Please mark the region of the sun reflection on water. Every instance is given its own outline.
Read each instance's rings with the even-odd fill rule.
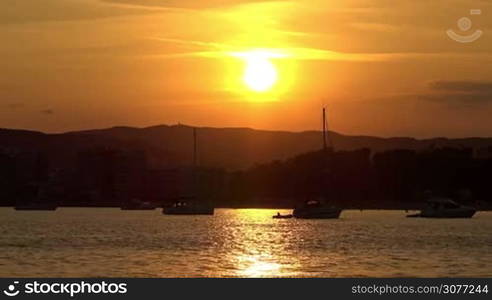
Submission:
[[[281,264],[269,261],[273,257],[255,256],[246,256],[244,257],[239,257],[239,262],[240,262],[238,275],[242,277],[275,277],[280,275],[281,268]]]
[[[291,258],[286,258],[283,247],[289,244],[289,231],[286,232],[285,226],[289,224],[283,224],[277,220],[272,219],[272,216],[277,213],[277,210],[263,209],[234,210],[234,219],[237,223],[229,228],[230,243],[235,246],[227,253],[227,260],[234,262],[234,269],[238,277],[277,277],[285,275],[285,268],[292,264]]]
[[[277,210],[250,210],[218,209],[215,216],[166,216],[157,211],[122,211],[118,209],[62,208],[55,212],[17,213],[11,208],[0,208],[0,229],[4,245],[0,259],[0,277],[22,277],[27,273],[38,277],[283,277],[444,277],[456,274],[465,277],[490,277],[492,212],[481,212],[472,221],[448,220],[436,221],[405,218],[405,211],[345,211],[340,220],[321,220],[271,219]],[[422,239],[433,241],[422,248]],[[455,231],[449,235],[450,227]],[[26,264],[26,258],[33,263]],[[281,210],[282,215],[289,210]]]

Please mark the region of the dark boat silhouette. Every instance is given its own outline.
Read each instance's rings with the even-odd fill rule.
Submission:
[[[57,205],[56,204],[44,203],[27,203],[25,204],[20,204],[15,206],[14,209],[16,210],[23,211],[21,210],[40,211],[53,211],[57,209]]]
[[[171,205],[163,207],[162,213],[168,215],[214,215],[214,207],[213,205],[197,195],[197,149],[196,128],[193,128],[193,168],[192,172],[193,180],[193,188],[192,186],[193,193],[191,196],[181,197]]]
[[[293,211],[293,215],[295,218],[306,219],[334,219],[339,218],[342,211],[342,209],[330,204],[326,201],[327,197],[324,196],[315,200],[309,199],[303,203],[295,207]],[[327,162],[330,154],[332,154],[334,150],[328,135],[328,125],[326,117],[326,111],[324,107],[322,112],[323,122],[323,158],[321,162],[324,166],[324,173],[323,177],[328,178],[327,166]],[[328,148],[328,141],[330,142],[330,146]]]
[[[272,216],[273,219],[288,219],[293,218],[293,215],[292,214],[282,215],[280,213],[276,213],[278,214]]]
[[[461,205],[454,201],[450,199],[446,198],[432,198],[427,200],[425,205],[422,209],[420,213],[407,215],[407,217],[437,218],[471,218],[476,213],[476,209],[472,207]]]
[[[156,207],[153,203],[146,201],[141,201],[137,199],[134,199],[132,200],[122,204],[120,208],[122,209],[120,210],[154,210],[157,208]]]
[[[310,200],[299,206],[294,209],[293,214],[294,217],[302,219],[335,219],[339,217],[342,211],[343,210],[339,208],[328,204],[323,201],[314,200]]]
[[[57,209],[58,205],[57,199],[61,199],[60,198],[59,184],[52,179],[54,178],[49,178],[48,182],[43,183],[37,182],[32,182],[28,184],[23,187],[23,193],[16,202],[14,209],[16,210],[45,211],[53,211]]]
[[[214,215],[214,206],[204,203],[198,203],[190,199],[192,201],[177,201],[171,205],[163,208],[163,214],[172,215]]]

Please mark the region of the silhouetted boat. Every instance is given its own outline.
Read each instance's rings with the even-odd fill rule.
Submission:
[[[319,200],[309,200],[300,205],[296,206],[293,212],[293,216],[296,218],[305,219],[334,219],[338,218],[343,210],[327,203],[324,198]],[[325,166],[325,178],[327,171],[326,173],[328,155],[333,152],[333,146],[331,145],[331,141],[328,137],[327,123],[326,114],[325,108],[323,108],[323,147],[324,159],[322,162]],[[327,140],[330,140],[330,146],[328,149]]]
[[[53,178],[56,176],[51,175],[46,183],[35,182],[31,182],[24,186],[23,189],[24,195],[20,196],[20,199],[16,201],[15,210],[47,211],[53,211],[57,209],[59,201],[58,203],[57,199],[60,199],[59,183]]]
[[[141,201],[137,200],[134,199],[134,200],[122,204],[120,208],[122,209],[120,210],[154,210],[157,208],[156,207],[153,203],[145,201]]]
[[[272,218],[277,219],[288,219],[293,218],[293,215],[292,214],[282,215],[279,213],[275,214],[277,215],[272,216]]]
[[[446,198],[433,198],[428,200],[427,200],[426,204],[420,213],[409,215],[407,217],[437,218],[471,218],[476,213],[476,209],[472,207],[461,205],[450,199]]]
[[[16,210],[29,210],[34,211],[32,210],[41,211],[53,211],[57,209],[57,205],[56,204],[44,203],[28,203],[24,204],[17,205],[13,208]]]
[[[196,197],[197,175],[197,149],[196,128],[193,128],[193,191],[194,195],[186,197],[180,197],[180,200],[176,201],[170,206],[164,206],[162,212],[163,214],[170,215],[214,215],[214,206],[197,196]]]
[[[198,203],[191,201],[190,202],[186,201],[177,201],[173,205],[163,208],[163,214],[172,215],[214,215],[214,206],[203,203]]]
[[[342,209],[336,207],[323,202],[323,201],[312,200],[306,202],[302,205],[295,208],[293,212],[293,216],[297,218],[306,219],[334,219],[339,218],[342,211]]]

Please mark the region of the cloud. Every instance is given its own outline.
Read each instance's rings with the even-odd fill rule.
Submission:
[[[55,112],[51,109],[45,109],[41,111],[42,114],[49,115],[53,115],[54,113]]]
[[[419,98],[436,102],[444,103],[455,106],[455,105],[462,106],[474,106],[482,104],[492,104],[492,94],[480,93],[451,93],[447,94],[431,94],[423,95]]]
[[[400,28],[399,26],[392,24],[379,23],[361,22],[357,22],[351,24],[352,27],[363,31],[374,32],[396,32],[401,29]]]
[[[16,102],[15,103],[11,103],[7,105],[8,108],[12,110],[13,110],[17,109],[22,108],[24,107],[24,103],[20,103]]]
[[[485,93],[492,94],[492,82],[482,81],[446,81],[441,80],[437,81],[434,81],[429,84],[430,87],[435,90],[446,91],[457,91],[464,92],[481,93]]]
[[[153,9],[142,7],[118,6],[105,4],[97,0],[76,1],[58,0],[44,0],[40,1],[24,0],[2,0],[0,3],[0,24],[18,24],[38,22],[61,21],[88,20],[131,15],[137,15],[155,13]]]
[[[421,99],[461,106],[471,106],[487,104],[492,104],[492,82],[486,81],[453,81],[437,80],[429,83],[430,93],[420,97]]]
[[[272,2],[278,2],[283,0],[211,0],[205,1],[201,0],[100,0],[103,2],[115,4],[137,6],[159,8],[171,8],[194,9],[200,9],[213,8],[228,7],[236,5],[253,3]]]
[[[406,53],[368,53],[346,52],[334,51],[326,49],[301,47],[290,47],[288,48],[277,48],[255,49],[258,50],[263,50],[280,54],[281,57],[299,60],[340,61],[378,61],[401,60],[428,58],[432,57],[441,59],[466,57],[468,54],[450,53],[414,53],[410,52]],[[226,56],[234,56],[233,53],[244,51],[244,46],[238,45],[192,40],[180,39],[161,37],[148,37],[148,39],[159,41],[165,43],[175,44],[186,47],[189,51],[178,53],[150,55],[154,57],[167,58],[192,57],[197,57],[222,58]],[[489,57],[489,54],[479,55],[475,54],[475,56],[483,57],[481,56]],[[255,47],[248,47],[250,51]]]

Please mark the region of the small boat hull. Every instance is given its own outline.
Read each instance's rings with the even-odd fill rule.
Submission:
[[[127,206],[123,206],[119,208],[122,210],[154,210],[157,208],[155,207],[141,207],[135,206],[137,207]]]
[[[293,215],[275,215],[271,217],[274,219],[288,219],[293,218]]]
[[[57,206],[48,206],[50,205],[42,206],[28,205],[24,205],[22,206],[18,206],[14,207],[15,210],[20,211],[55,211],[57,208]]]
[[[407,217],[412,218],[412,217],[429,218],[442,218],[440,219],[447,218],[472,218],[476,212],[475,210],[472,210],[468,211],[447,212],[433,213],[422,213],[410,215],[407,215]]]
[[[122,202],[120,208],[122,210],[155,210],[157,206],[153,203],[149,201],[141,201],[137,199],[133,199],[133,200]]]
[[[331,208],[327,209],[295,209],[293,215],[295,218],[304,219],[338,219],[342,211],[341,209]]]
[[[178,207],[180,208],[174,207],[166,207],[165,209],[164,207],[162,213],[166,215],[214,215],[214,208],[186,208]]]
[[[436,218],[472,218],[476,212],[475,208],[468,206],[461,205],[450,199],[446,198],[433,198],[429,199],[423,209],[417,214],[409,215],[406,217]]]

